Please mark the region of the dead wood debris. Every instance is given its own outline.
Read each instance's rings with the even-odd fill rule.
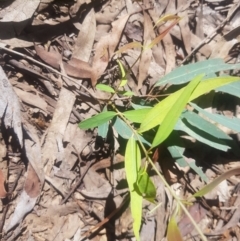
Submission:
[[[2,240],[87,240],[132,240],[132,220],[126,199],[127,187],[119,185],[125,178],[123,165],[124,157],[118,152],[119,144],[114,134],[105,140],[101,139],[95,130],[84,131],[78,128],[79,122],[92,116],[101,111],[103,102],[109,98],[109,94],[93,89],[98,82],[118,86],[119,74],[116,59],[120,59],[128,69],[128,84],[125,90],[131,90],[136,97],[145,96],[148,101],[156,94],[151,92],[152,86],[156,81],[179,65],[188,62],[194,62],[210,58],[220,58],[232,63],[239,60],[239,42],[240,14],[239,1],[235,0],[204,1],[180,0],[145,1],[117,0],[98,1],[94,0],[65,0],[61,1],[47,0],[16,0],[0,2],[0,111],[1,115],[0,150],[0,197],[2,201],[0,207],[0,231]],[[239,190],[232,187],[240,181],[237,176],[209,194],[208,200],[214,200],[214,205],[207,203],[203,206],[196,204],[189,210],[204,232],[213,240],[239,240],[240,235],[238,226],[239,208]],[[162,205],[149,217],[148,211],[154,208],[154,204],[144,203],[144,220],[140,235],[144,241],[164,240],[169,214],[174,202],[157,178],[152,176],[158,191],[157,198]],[[182,188],[187,190],[191,188],[184,180],[182,172],[195,189],[204,185],[198,176],[194,176],[189,170],[177,170],[169,156],[164,154],[163,149],[153,155],[157,162],[160,155],[164,161],[160,163],[162,170],[177,192]],[[207,161],[210,155],[219,173],[239,164],[239,160],[231,161],[229,156],[223,156],[218,153],[207,154],[197,147],[190,157]],[[198,240],[187,218],[183,216],[179,221],[180,230],[187,240]],[[168,28],[172,29],[150,49],[143,52],[135,45],[131,48],[126,48],[127,44],[137,41],[146,46]],[[167,14],[174,14],[182,18],[174,27],[167,23],[155,26],[161,16]],[[128,99],[118,98],[115,103],[120,106],[128,106]],[[207,167],[205,172],[210,180],[217,174]],[[221,111],[232,109],[224,106]],[[235,113],[226,111],[227,116]],[[123,52],[115,52],[122,48]],[[179,195],[188,195],[180,192]]]

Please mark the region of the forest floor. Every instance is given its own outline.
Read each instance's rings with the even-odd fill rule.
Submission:
[[[106,84],[116,90],[119,86],[121,74],[118,60],[122,63],[126,71],[127,84],[124,90],[133,96],[114,95],[114,102],[122,111],[127,110],[132,103],[152,103],[157,99],[159,94],[166,94],[169,86],[161,86],[154,92],[153,87],[156,82],[179,66],[211,59],[219,58],[228,63],[239,63],[239,49],[240,9],[238,0],[201,1],[195,0],[145,0],[141,1],[123,0],[54,0],[16,0],[14,1],[0,1],[0,111],[1,115],[0,150],[0,226],[1,240],[48,241],[73,241],[86,240],[96,241],[113,240],[135,240],[132,229],[132,218],[128,203],[124,201],[128,191],[124,166],[124,152],[127,136],[124,127],[115,125],[103,138],[97,127],[85,130],[79,128],[79,123],[101,112],[112,100],[113,94],[95,88],[97,83]],[[208,240],[240,240],[239,218],[240,214],[239,176],[236,175],[225,181],[206,196],[206,200],[195,203],[189,210]],[[189,136],[182,135],[188,142],[183,155],[194,160],[210,181],[230,169],[239,167],[239,156],[230,150],[226,152],[209,147]],[[159,205],[154,212],[150,212],[157,205],[147,202],[143,203],[143,223],[140,234],[142,241],[155,241],[165,240],[173,200],[162,182],[158,180],[156,186]],[[183,197],[190,191],[187,182],[196,190],[205,185],[202,179],[191,169],[177,170],[173,159],[162,145],[157,150],[156,165],[174,190]],[[205,108],[209,111],[217,111],[226,116],[239,118],[239,99],[235,96],[217,96],[213,105]],[[200,240],[190,221],[183,215],[178,221],[179,229],[186,240]],[[239,135],[224,129],[227,134],[233,136],[239,149]],[[206,98],[214,98],[208,94]],[[234,75],[240,74],[235,70]]]

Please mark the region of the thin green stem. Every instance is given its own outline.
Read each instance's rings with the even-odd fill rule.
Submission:
[[[141,141],[139,137],[139,133],[134,129],[125,117],[123,113],[121,113],[112,103],[112,106],[117,113],[120,118],[122,118],[132,131],[134,135],[138,140],[141,147],[145,155],[148,162],[149,162],[153,169],[157,174],[160,178],[171,194],[188,217],[199,234],[203,241],[207,241],[206,237],[205,236],[200,229],[197,224],[188,211],[182,202],[177,196],[176,194],[169,185],[163,176],[159,171],[149,156],[149,151],[147,151],[145,147]]]

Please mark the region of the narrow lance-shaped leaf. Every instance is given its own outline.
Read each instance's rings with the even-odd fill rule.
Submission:
[[[133,96],[134,94],[134,93],[130,91],[126,91],[121,95],[126,96]]]
[[[102,124],[110,120],[115,116],[117,115],[117,113],[112,111],[107,111],[109,112],[103,112],[92,117],[86,120],[82,121],[79,125],[80,128],[82,129],[86,129],[93,128]]]
[[[223,181],[229,178],[234,175],[239,175],[240,173],[240,167],[236,167],[238,168],[234,168],[224,173],[218,177],[213,181],[197,192],[192,196],[197,197],[201,197],[203,196],[212,190]]]
[[[163,119],[164,119],[168,112],[182,93],[183,93],[185,87],[181,89],[170,95],[151,109],[148,114],[144,119],[140,127],[139,132],[144,132],[162,123]],[[202,81],[196,88],[193,92],[189,100],[190,101],[214,89],[232,82],[239,81],[239,77],[228,77],[224,76],[226,77],[217,77]]]
[[[129,120],[136,123],[141,123],[144,118],[145,117],[146,117],[151,109],[152,108],[145,108],[141,109],[133,110],[123,112],[124,116]]]
[[[167,233],[167,240],[170,241],[183,241],[183,239],[180,232],[179,228],[178,228],[175,216],[171,217],[168,224]]]
[[[215,73],[221,71],[232,69],[238,69],[240,68],[240,64],[227,64],[222,60],[224,59],[208,59],[210,60],[199,61],[201,62],[194,63],[179,67],[175,69],[171,72],[156,82],[155,87],[157,86],[169,84],[174,84],[176,85],[183,84],[189,81],[199,74],[204,73],[208,76]],[[221,91],[226,89],[224,89],[218,90]]]
[[[116,131],[119,135],[125,139],[127,139],[127,140],[132,136],[133,132],[131,128],[122,120],[120,119],[122,118],[116,117],[116,121],[115,119],[114,124],[113,126]],[[138,140],[143,143],[149,145],[147,146],[151,146],[151,144],[146,140],[145,140],[143,136],[137,135],[139,136],[134,136],[134,139],[137,140]]]
[[[156,134],[152,144],[152,148],[158,145],[164,141],[169,135],[172,131],[186,104],[187,104],[192,93],[196,87],[200,82],[204,75],[199,75],[201,76],[198,76],[193,80],[185,87],[183,92],[176,101],[172,107],[169,111],[159,128]]]
[[[224,140],[232,140],[232,138],[216,126],[208,121],[202,118],[202,117],[195,113],[190,111],[184,111],[186,112],[182,113],[181,117],[185,123],[189,123],[190,125],[194,126],[199,129],[217,138]]]
[[[141,226],[142,210],[142,200],[143,200],[142,196],[137,193],[135,189],[135,185],[137,180],[137,175],[140,168],[141,162],[141,156],[139,147],[133,136],[129,139],[129,140],[126,147],[125,158],[125,164],[126,176],[130,192],[130,206],[133,219],[133,228],[134,234],[136,238],[138,241],[140,240],[139,231]]]
[[[237,97],[240,97],[240,82],[234,82],[236,83],[232,83],[226,86],[218,88],[217,91],[223,92],[226,93],[233,95]],[[238,68],[239,70],[240,66],[239,64],[235,64],[234,66],[239,65]]]
[[[239,119],[235,117],[230,118],[226,116],[218,114],[213,114],[206,111],[195,104],[193,103],[190,104],[198,111],[202,114],[215,122],[227,127],[228,128],[233,130],[237,132],[240,132],[240,119]]]
[[[144,49],[151,48],[155,45],[158,44],[171,29],[173,27],[180,21],[180,18],[179,17],[177,18],[165,29],[164,30],[161,34],[152,41],[148,46],[144,46]]]
[[[210,135],[205,132],[197,133],[199,132],[196,127],[194,130],[194,132],[190,125],[187,126],[181,119],[179,119],[175,126],[174,130],[179,130],[184,132],[188,134],[190,136],[203,143],[207,145],[223,151],[227,151],[230,147],[222,140],[217,138]]]
[[[119,87],[122,87],[126,85],[127,81],[126,76],[126,72],[124,67],[122,63],[120,62],[122,61],[117,60],[118,64],[120,68],[121,74],[121,81]]]
[[[111,87],[107,85],[103,84],[97,84],[96,87],[96,89],[110,93],[115,93],[115,90]]]
[[[106,138],[108,131],[109,127],[109,123],[107,122],[104,123],[98,126],[98,135],[102,137],[102,138]],[[104,107],[102,112],[107,112],[107,108],[106,106]]]
[[[116,54],[120,54],[127,51],[128,49],[137,48],[142,48],[142,46],[140,42],[131,42],[119,48],[116,52]]]
[[[158,20],[157,21],[154,27],[155,28],[158,24],[169,21],[170,20],[180,19],[179,18],[179,16],[171,14],[167,14],[163,16]]]

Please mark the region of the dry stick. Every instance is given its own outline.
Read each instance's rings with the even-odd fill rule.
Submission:
[[[82,160],[78,151],[75,145],[73,144],[72,146],[76,153],[79,161],[80,166],[81,164]],[[79,171],[80,175],[82,175],[81,171],[81,167]]]
[[[190,56],[191,56],[205,44],[212,39],[216,35],[218,30],[222,28],[231,18],[239,7],[240,5],[240,3],[238,3],[236,7],[234,9],[229,16],[227,16],[223,22],[216,28],[206,37],[195,47],[189,55],[185,57],[185,58],[182,62],[181,64],[183,64],[187,61]]]
[[[105,218],[100,222],[88,231],[87,232],[83,234],[82,238],[86,238],[95,232],[99,230],[99,228],[100,228],[112,218],[123,206],[128,200],[128,198],[125,198],[120,205],[120,206],[113,211]]]
[[[51,67],[36,60],[26,55],[10,49],[2,46],[0,44],[0,49],[2,49],[13,54],[15,54],[22,57],[39,65],[46,68],[55,73],[70,80],[71,81],[72,81],[76,84],[80,86],[86,91],[87,91],[92,98],[96,99],[87,88],[83,85],[79,83],[75,80],[64,74],[63,74],[60,72]]]
[[[60,205],[64,204],[69,198],[77,188],[79,186],[83,179],[85,175],[89,169],[92,164],[95,160],[91,160],[88,164],[85,171],[84,172],[81,176],[79,180],[77,182],[72,188],[71,190],[65,197],[61,202]]]

